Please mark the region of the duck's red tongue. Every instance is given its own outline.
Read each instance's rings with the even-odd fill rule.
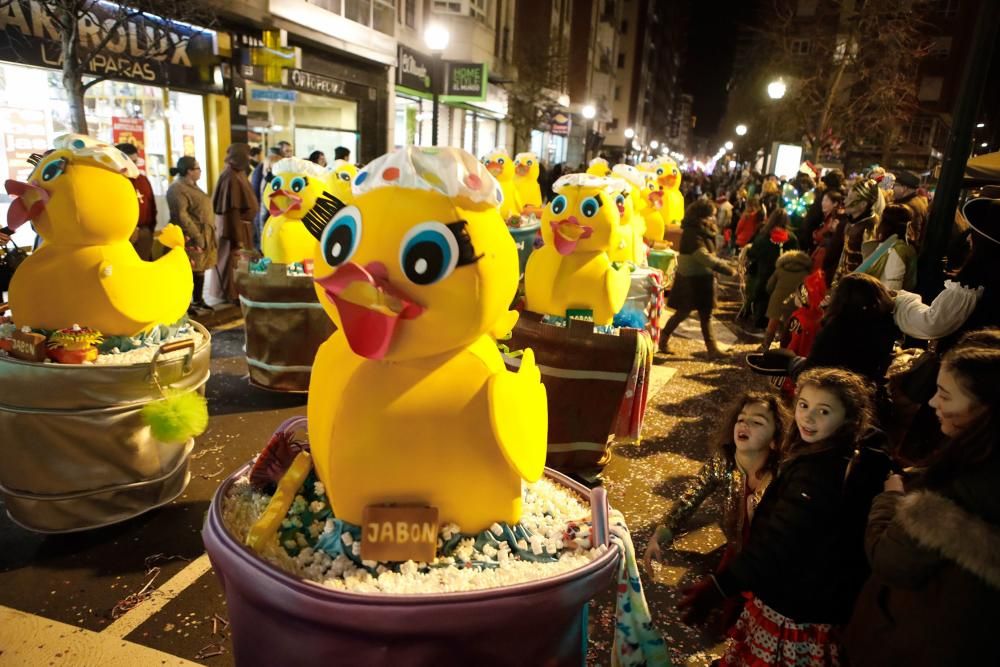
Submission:
[[[29,220],[36,218],[44,209],[49,198],[48,192],[36,185],[9,179],[5,183],[6,192],[11,196],[16,197],[11,203],[7,215],[7,225],[11,230],[15,230]],[[24,195],[29,192],[34,192],[39,196],[30,207],[25,204]]]
[[[554,221],[551,223],[555,248],[560,255],[568,255],[574,252],[580,240],[588,238],[593,234],[593,228],[586,226],[581,226],[577,223],[575,218],[571,217],[570,219],[561,221]],[[572,238],[565,233],[573,234],[577,233],[576,238]]]
[[[360,356],[371,359],[382,359],[389,349],[396,327],[399,322],[399,317],[385,314],[351,302],[331,294],[331,297],[339,312],[343,331],[352,350]]]

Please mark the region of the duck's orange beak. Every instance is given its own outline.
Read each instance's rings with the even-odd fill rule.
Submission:
[[[517,165],[515,168],[515,172],[517,176],[521,177],[525,177],[529,174],[530,168],[528,165]]]
[[[579,241],[590,237],[593,232],[593,228],[585,225],[581,225],[576,217],[571,215],[567,219],[550,221],[550,225],[553,231],[554,244],[555,248],[560,255],[569,255],[575,250]]]
[[[347,262],[339,267],[330,275],[316,280],[338,311],[343,331],[352,350],[360,356],[371,359],[382,359],[388,351],[399,321],[413,319],[423,314],[424,308],[410,299],[389,282],[387,268],[380,262],[371,262],[363,267],[353,262]]]
[[[288,190],[281,189],[274,192],[271,196],[269,200],[268,210],[270,215],[275,217],[286,214],[290,211],[301,209],[302,197]]]
[[[43,211],[49,200],[50,194],[34,181],[27,183],[9,179],[4,183],[7,194],[17,198],[11,203],[7,217],[7,225],[11,230],[15,230],[27,221],[37,218]]]
[[[487,161],[486,166],[487,170],[495,177],[497,177],[502,174],[503,168],[498,161]]]

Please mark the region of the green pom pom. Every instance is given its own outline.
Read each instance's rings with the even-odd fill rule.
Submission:
[[[147,404],[142,410],[143,419],[150,427],[152,435],[158,440],[165,443],[176,443],[183,442],[204,432],[207,428],[209,419],[206,399],[197,391],[179,392],[168,391],[163,399]]]

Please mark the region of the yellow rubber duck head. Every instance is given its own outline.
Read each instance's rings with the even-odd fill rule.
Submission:
[[[528,152],[523,152],[516,155],[514,159],[514,167],[515,177],[519,179],[526,179],[532,181],[537,181],[539,177],[540,171],[538,158],[534,153]]]
[[[630,186],[629,191],[629,197],[632,209],[637,213],[641,213],[649,203],[645,196],[646,188],[646,176],[634,166],[623,164],[618,164],[613,167],[612,171],[613,177],[618,178],[624,181]]]
[[[514,162],[506,150],[495,150],[486,157],[483,161],[487,169],[499,182],[503,183],[512,182],[515,174]]]
[[[681,182],[681,174],[680,170],[675,162],[668,158],[661,158],[655,162],[655,173],[659,184],[664,190],[671,191],[679,191]]]
[[[296,220],[301,219],[316,206],[318,200],[328,197],[332,188],[330,171],[305,159],[291,157],[279,160],[272,169],[273,177],[265,189],[265,204],[271,217],[283,217]]]
[[[38,159],[27,183],[13,180],[6,181],[6,192],[16,198],[8,211],[8,226],[15,229],[30,219],[36,231],[46,243],[70,245],[99,245],[128,240],[138,221],[139,209],[135,190],[129,179],[139,176],[139,171],[132,161],[115,147],[84,135],[68,134],[56,138],[54,149]]]
[[[586,174],[594,176],[602,177],[611,176],[612,170],[606,159],[598,157],[593,159],[589,162]]]
[[[653,172],[645,173],[645,184],[642,196],[646,203],[646,207],[651,207],[657,210],[661,209],[663,204],[664,190],[660,184],[657,175]]]
[[[337,159],[329,167],[332,179],[331,186],[333,194],[339,199],[345,203],[351,203],[353,200],[353,195],[351,189],[352,183],[358,172],[358,168],[353,164],[342,159]]]
[[[541,223],[541,233],[546,244],[552,244],[559,254],[568,255],[575,252],[597,252],[610,250],[617,242],[618,228],[625,210],[624,182],[616,178],[598,177],[587,174],[567,174],[558,179],[552,187],[556,195],[544,210]]]
[[[380,157],[359,171],[353,182],[354,204],[341,208],[322,231],[315,261],[315,286],[321,304],[347,340],[353,352],[361,357],[397,361],[426,357],[462,348],[493,329],[497,321],[506,314],[517,290],[519,271],[516,246],[498,210],[501,194],[496,182],[474,156],[460,149],[408,147]]]

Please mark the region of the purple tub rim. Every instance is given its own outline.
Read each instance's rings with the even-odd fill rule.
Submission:
[[[447,593],[402,595],[394,594],[369,594],[335,590],[316,582],[305,580],[286,572],[258,555],[231,535],[223,522],[222,511],[222,500],[237,479],[246,474],[252,466],[248,463],[229,476],[216,490],[207,514],[202,534],[211,561],[210,541],[216,542],[219,548],[228,549],[231,555],[260,574],[288,587],[297,593],[316,599],[375,606],[400,606],[417,607],[447,603],[460,603],[519,596],[529,591],[536,592],[554,588],[606,567],[621,556],[620,549],[608,543],[606,552],[581,567],[551,577],[495,588]],[[587,488],[559,472],[546,467],[544,474],[588,499],[590,495]]]

